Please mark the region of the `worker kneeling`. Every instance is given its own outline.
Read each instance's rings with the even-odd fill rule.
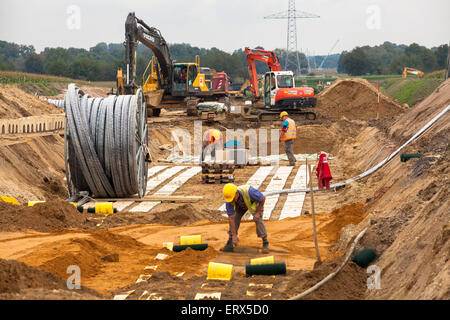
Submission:
[[[263,221],[263,210],[265,201],[265,197],[259,190],[248,185],[239,186],[229,183],[224,186],[223,191],[224,198],[226,202],[226,207],[229,224],[229,239],[222,251],[233,251],[234,246],[238,244],[239,240],[238,235],[238,231],[240,224],[242,218],[247,211],[253,215],[253,220],[256,225],[256,232],[258,237],[263,241],[262,246],[263,252],[267,252],[269,248],[269,243],[267,239],[267,234],[264,222]]]

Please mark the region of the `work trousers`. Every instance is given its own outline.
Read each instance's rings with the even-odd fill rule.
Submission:
[[[323,188],[330,189],[330,180],[332,179],[328,178],[324,178],[322,179],[318,179],[318,188],[321,189],[325,189]]]
[[[292,139],[284,141],[284,149],[289,161],[290,166],[294,166],[296,161],[293,151],[293,147],[294,139]]]
[[[263,221],[263,213],[260,218],[255,222],[256,226],[256,233],[259,238],[262,238],[267,237],[267,234],[265,225]],[[247,211],[248,210],[240,210],[238,207],[235,211],[234,218],[235,220],[236,234],[238,234],[238,231],[241,221],[242,218]],[[231,239],[232,232],[231,234],[231,230],[229,230],[228,233]]]

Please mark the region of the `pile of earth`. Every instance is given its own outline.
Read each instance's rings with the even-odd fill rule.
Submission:
[[[364,79],[355,78],[357,79],[338,79],[329,87],[322,92],[317,97],[317,112],[320,118],[334,119],[367,120],[377,119],[378,101],[378,91],[371,83]],[[399,104],[393,99],[381,93],[380,94],[379,118],[392,118],[404,112],[408,107]]]
[[[15,85],[8,85],[0,84],[0,118],[18,118],[31,116],[63,113],[63,110],[49,103],[23,91]]]
[[[34,267],[29,266],[22,262],[11,260],[0,259],[0,299],[5,299],[9,300],[16,299],[24,299],[28,300],[35,299],[68,299],[72,300],[81,299],[101,299],[102,297],[99,293],[82,285],[80,289],[72,290],[68,289],[66,281],[51,273]]]
[[[125,211],[110,215],[105,218],[99,227],[102,228],[109,228],[135,224],[159,224],[177,226],[185,226],[202,220],[215,221],[223,221],[226,219],[221,215],[224,213],[217,210],[210,210],[206,209],[200,210],[196,209],[190,204],[183,204],[178,207],[162,211],[158,211],[151,214],[144,212],[141,213],[137,212],[131,212]]]
[[[0,231],[6,231],[10,232],[14,231],[31,230],[42,232],[50,232],[70,228],[77,228],[88,229],[95,228],[95,222],[88,220],[86,215],[81,213],[71,204],[63,200],[53,200],[43,203],[38,203],[31,207],[23,205],[16,205],[4,202],[0,202]]]

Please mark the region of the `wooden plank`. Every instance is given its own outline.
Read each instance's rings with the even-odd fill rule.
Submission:
[[[100,202],[111,201],[117,203],[121,201],[124,202],[138,202],[150,201],[173,202],[184,202],[182,203],[197,202],[203,200],[204,196],[194,196],[174,195],[156,194],[155,194],[143,197],[144,198],[96,198],[95,200]]]
[[[194,166],[183,172],[155,193],[154,195],[169,195],[176,191],[179,188],[185,183],[200,172],[202,170],[200,166]]]
[[[293,168],[292,166],[280,166],[277,170],[269,184],[266,189],[266,191],[282,190]],[[277,203],[279,198],[279,194],[267,196],[264,204],[264,208],[263,219],[266,220],[270,219],[271,214]]]
[[[148,212],[156,206],[162,202],[154,201],[144,201],[142,202],[141,202],[136,206],[130,209],[129,212]]]
[[[156,188],[162,183],[167,181],[170,178],[179,172],[188,167],[186,166],[173,166],[164,171],[156,176],[148,180],[147,184],[147,188],[146,195]]]
[[[282,210],[280,216],[279,220],[281,220],[290,217],[295,217],[300,216],[302,211],[303,205],[305,199],[306,193],[302,192],[303,193],[296,193],[288,194]],[[306,165],[301,165],[298,169],[297,173],[291,186],[290,189],[295,189],[306,188],[308,180],[307,178]]]

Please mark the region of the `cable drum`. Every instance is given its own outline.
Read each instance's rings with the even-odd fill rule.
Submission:
[[[92,98],[74,85],[70,84],[64,100],[66,113],[65,146],[66,175],[70,197],[75,196],[83,192],[95,197],[106,198],[117,198],[129,196],[136,194],[140,197],[144,196],[146,189],[147,174],[150,155],[148,151],[148,130],[146,108],[142,91],[138,89],[135,95],[110,96],[106,98]]]

